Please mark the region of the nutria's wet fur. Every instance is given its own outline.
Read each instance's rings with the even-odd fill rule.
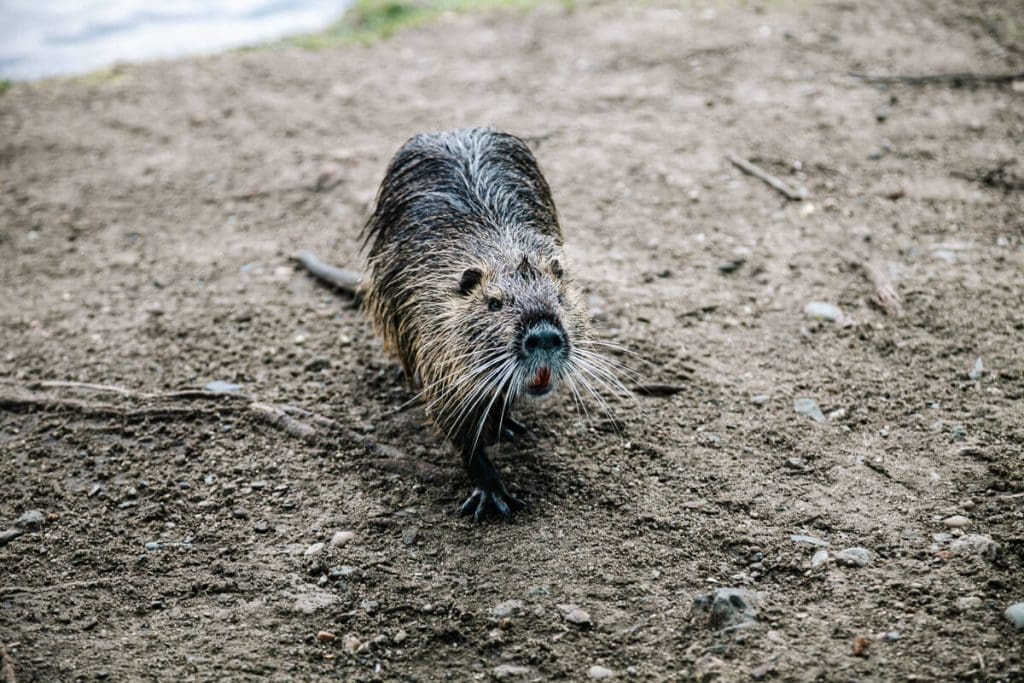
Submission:
[[[377,198],[376,208],[364,231],[369,249],[363,304],[388,349],[398,357],[410,382],[419,390],[430,418],[457,448],[476,489],[460,510],[478,519],[493,511],[507,518],[524,504],[506,490],[482,449],[518,427],[508,413],[519,397],[545,395],[564,382],[576,394],[601,382],[613,383],[611,371],[588,346],[589,323],[579,288],[569,276],[556,209],[547,184],[528,146],[520,138],[488,129],[467,129],[415,136],[400,149],[391,162]]]

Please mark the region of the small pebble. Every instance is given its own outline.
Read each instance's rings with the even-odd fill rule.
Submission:
[[[812,398],[797,398],[793,404],[793,408],[796,413],[809,417],[820,423],[825,422],[826,418],[818,405]]]
[[[532,670],[528,667],[510,664],[503,664],[492,668],[492,673],[493,677],[499,680],[509,680],[513,679],[524,678],[530,675]]]
[[[304,552],[304,556],[308,557],[317,555],[322,551],[325,546],[324,542],[319,542],[310,545]]]
[[[148,551],[153,551],[161,549],[161,544],[155,541],[151,541],[146,543],[144,547]]]
[[[345,650],[350,653],[354,653],[359,650],[362,644],[361,640],[353,634],[349,633],[342,637],[342,645]]]
[[[588,676],[592,679],[609,679],[615,677],[615,672],[602,666],[594,665],[588,669]]]
[[[970,524],[970,519],[962,515],[953,515],[943,520],[943,524],[948,528],[959,529],[965,527]]]
[[[817,568],[823,565],[828,560],[829,556],[828,552],[824,550],[820,550],[815,552],[811,559],[811,568]]]
[[[44,523],[46,519],[45,514],[39,510],[29,510],[21,515],[15,522],[15,527],[28,530],[35,530],[41,527]]]
[[[240,393],[241,389],[241,386],[224,381],[218,380],[210,382],[204,386],[204,390],[214,393]]]
[[[980,379],[985,374],[985,367],[982,358],[977,357],[972,368],[968,374],[969,379],[974,380]]]
[[[567,604],[556,605],[562,613],[564,619],[573,624],[579,626],[588,626],[591,622],[590,614],[575,605]]]
[[[767,403],[770,399],[770,397],[766,395],[755,395],[751,397],[751,402],[755,405],[763,405]]]
[[[836,561],[840,564],[853,567],[865,567],[870,565],[873,559],[873,554],[867,549],[860,547],[854,547],[842,550],[836,553]]]
[[[966,534],[961,537],[954,540],[950,543],[949,550],[955,554],[973,554],[994,555],[998,550],[998,546],[990,536],[981,534]]]
[[[829,322],[835,322],[843,317],[843,313],[841,309],[835,305],[823,302],[812,301],[807,304],[804,309],[804,313],[809,317]]]
[[[336,639],[336,635],[331,632],[322,630],[317,633],[316,637],[319,642],[328,642],[332,641]]]
[[[268,533],[272,528],[268,522],[264,520],[259,520],[261,521],[256,522],[253,528],[255,532],[259,534]]]
[[[336,531],[333,535],[330,541],[331,547],[337,547],[345,545],[354,539],[356,534],[352,531]]]
[[[500,619],[510,617],[522,610],[523,606],[522,601],[513,599],[502,602],[492,608],[490,612],[492,617]]]
[[[408,637],[408,633],[405,630],[401,629],[394,635],[393,640],[394,643],[399,644],[405,641]]]
[[[402,536],[402,540],[405,545],[412,545],[416,543],[418,535],[418,529],[414,526],[403,531]]]
[[[956,608],[961,611],[968,611],[982,607],[983,601],[980,597],[974,596],[967,596],[956,599]]]
[[[1024,602],[1021,602],[1010,605],[1005,612],[1005,616],[1012,622],[1017,629],[1024,629]]]

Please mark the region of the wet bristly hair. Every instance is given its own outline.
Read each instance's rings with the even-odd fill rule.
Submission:
[[[466,129],[413,137],[394,156],[379,190],[375,210],[363,232],[369,249],[364,305],[387,348],[399,358],[408,379],[419,388],[429,416],[454,444],[465,451],[494,439],[502,419],[521,394],[534,369],[522,351],[523,337],[532,326],[544,322],[563,333],[564,348],[550,368],[552,383],[566,382],[579,404],[584,391],[603,403],[597,388],[622,389],[608,360],[595,353],[580,290],[568,274],[557,213],[549,189],[528,146],[517,137],[487,129]]]

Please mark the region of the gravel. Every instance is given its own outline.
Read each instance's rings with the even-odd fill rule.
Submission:
[[[36,530],[42,527],[45,522],[46,518],[45,514],[39,510],[29,510],[21,515],[14,523],[17,528],[28,530]]]
[[[693,615],[700,617],[706,617],[709,626],[716,631],[729,627],[756,621],[760,609],[766,594],[741,588],[720,588],[710,593],[695,597],[693,604]]]
[[[874,555],[871,551],[862,547],[852,547],[840,551],[836,553],[836,562],[842,565],[853,567],[867,567],[872,563]]]
[[[825,416],[814,399],[804,397],[794,400],[793,408],[796,413],[809,417],[817,422],[822,423],[826,421]]]
[[[560,604],[556,606],[562,613],[563,618],[570,623],[582,627],[591,625],[591,617],[587,612],[575,605],[569,604]]]
[[[593,665],[588,670],[588,677],[592,679],[609,679],[615,677],[615,671],[599,665]]]

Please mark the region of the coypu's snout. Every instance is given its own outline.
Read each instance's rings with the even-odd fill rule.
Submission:
[[[528,395],[536,397],[544,396],[554,389],[554,380],[559,374],[568,352],[568,341],[565,333],[559,326],[547,321],[539,321],[527,329],[522,341],[522,349],[526,371],[525,391]]]

